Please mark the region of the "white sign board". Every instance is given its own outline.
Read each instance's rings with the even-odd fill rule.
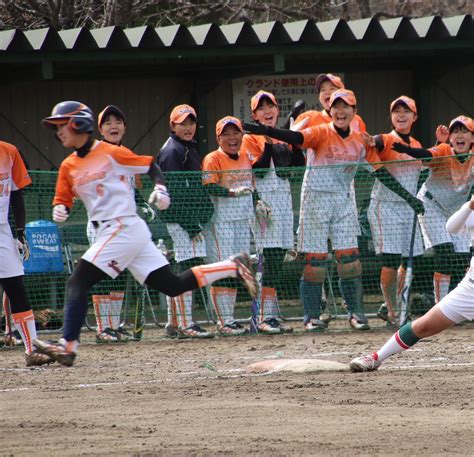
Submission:
[[[321,109],[319,105],[318,96],[315,89],[316,74],[288,74],[286,75],[264,75],[252,76],[233,80],[233,110],[234,116],[247,122],[251,122],[250,101],[251,97],[261,90],[267,91],[274,94],[280,107],[280,120],[278,125],[282,125],[296,101],[300,99],[306,101],[306,106],[305,110]]]

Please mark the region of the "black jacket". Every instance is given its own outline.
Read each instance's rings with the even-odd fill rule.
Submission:
[[[166,177],[167,188],[171,198],[171,204],[168,209],[159,213],[160,219],[168,223],[179,223],[188,233],[192,237],[201,231],[203,226],[212,217],[214,210],[212,203],[202,183],[201,158],[197,149],[197,141],[185,142],[172,133],[161,149],[157,157],[157,162]]]

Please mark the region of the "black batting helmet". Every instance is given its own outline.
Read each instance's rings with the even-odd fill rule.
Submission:
[[[83,103],[76,101],[65,101],[55,105],[50,116],[42,119],[42,126],[56,130],[56,126],[64,124],[68,124],[73,131],[77,133],[90,133],[93,131],[94,121],[93,113],[91,109]]]

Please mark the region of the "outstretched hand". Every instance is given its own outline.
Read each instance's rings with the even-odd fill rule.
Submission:
[[[295,131],[300,131],[304,129],[308,123],[309,121],[309,117],[306,117],[301,120],[297,122],[296,123],[293,117],[291,117],[290,120],[290,130]]]
[[[367,147],[375,147],[376,143],[375,142],[375,138],[367,132],[362,132],[361,134],[364,141]]]
[[[443,125],[439,125],[437,128],[435,133],[436,137],[438,143],[446,143],[448,142],[449,134],[449,130],[447,126]]]

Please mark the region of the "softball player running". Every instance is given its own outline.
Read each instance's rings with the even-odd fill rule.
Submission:
[[[216,125],[216,135],[219,149],[208,154],[203,160],[203,183],[214,205],[214,214],[205,231],[208,261],[220,261],[225,258],[236,249],[240,252],[250,252],[250,244],[251,228],[254,222],[254,212],[252,195],[254,188],[251,163],[248,155],[242,152],[243,129],[240,121],[234,117],[228,116],[219,120]],[[211,298],[218,320],[218,332],[225,335],[239,335],[249,331],[234,319],[234,309],[236,301],[237,291],[234,285],[222,282],[214,285],[210,290]]]
[[[414,321],[403,325],[377,352],[353,359],[350,363],[350,369],[354,372],[373,371],[378,369],[385,359],[393,355],[409,349],[421,339],[435,335],[461,321],[474,319],[474,256],[471,260],[470,268],[458,286],[447,295],[424,315]],[[465,230],[470,231],[471,245],[474,245],[474,196],[448,219],[446,229],[449,233],[458,234]]]
[[[43,119],[43,126],[53,129],[64,147],[76,149],[60,165],[53,205],[53,221],[61,223],[67,221],[75,197],[81,199],[86,207],[88,217],[97,229],[97,240],[83,255],[67,282],[67,303],[65,311],[63,337],[58,344],[51,344],[38,340],[34,342],[36,349],[64,365],[73,366],[79,344],[80,331],[87,313],[87,294],[92,286],[108,276],[114,279],[127,267],[137,281],[171,296],[177,296],[187,291],[226,277],[238,277],[244,282],[251,296],[257,296],[258,285],[248,255],[240,254],[215,264],[194,267],[178,275],[173,274],[167,260],[151,239],[151,234],[144,220],[137,215],[135,202],[126,177],[147,172],[155,183],[155,187],[148,201],[162,211],[170,206],[170,200],[161,171],[151,156],[139,156],[126,149],[101,141],[94,141],[91,136],[94,122],[93,114],[89,107],[77,101],[66,101],[54,106],[51,116]]]
[[[24,272],[22,260],[29,258],[29,250],[25,235],[25,207],[22,189],[32,183],[19,152],[15,146],[5,142],[0,142],[0,282],[10,303],[11,316],[15,329],[20,333],[25,349],[26,366],[38,366],[54,362],[51,358],[36,351],[33,346],[33,342],[36,338],[36,327],[34,315],[27,298],[23,280]],[[16,229],[16,239],[13,238],[11,228],[8,220],[9,206],[11,202]]]
[[[301,198],[300,223],[298,231],[298,250],[306,254],[306,263],[300,288],[305,314],[304,323],[306,329],[323,329],[327,326],[320,318],[322,299],[322,290],[327,268],[328,250],[327,239],[331,239],[337,261],[341,292],[348,307],[348,316],[350,324],[354,329],[361,330],[370,329],[364,312],[361,275],[362,267],[359,258],[357,235],[359,231],[356,206],[351,191],[352,183],[359,164],[368,162],[374,164],[372,168],[380,168],[376,164],[379,160],[374,148],[368,147],[365,142],[369,140],[369,135],[351,129],[350,125],[356,113],[356,98],[352,91],[341,89],[332,93],[329,104],[332,122],[304,129],[299,133],[260,125],[245,125],[245,129],[255,134],[266,135],[307,149],[307,168],[303,182]]]
[[[424,159],[424,165],[429,167],[430,173],[420,190],[418,196],[423,202],[425,207],[425,213],[420,217],[420,221],[425,247],[434,249],[435,272],[433,278],[434,295],[436,304],[446,296],[450,289],[458,283],[463,274],[468,263],[470,248],[470,239],[467,233],[449,233],[444,229],[448,218],[468,199],[474,183],[474,156],[467,156],[472,150],[472,144],[474,140],[474,124],[471,118],[464,116],[458,116],[450,122],[448,130],[449,144],[440,144],[428,150],[420,148],[413,148],[401,143],[394,144],[393,148],[400,153],[407,154],[418,159]]]
[[[378,180],[372,189],[371,200],[368,211],[368,216],[376,254],[382,257],[382,267],[380,277],[380,284],[385,303],[380,307],[378,316],[392,324],[396,323],[397,299],[403,289],[404,284],[406,260],[409,254],[413,223],[415,213],[423,213],[423,204],[418,200],[408,199],[415,203],[411,206],[405,196],[398,194]],[[406,154],[398,154],[392,149],[396,143],[404,143],[413,147],[421,147],[420,143],[409,135],[417,116],[417,108],[414,100],[406,96],[402,95],[390,103],[390,117],[393,130],[389,133],[376,136],[375,142],[381,161],[388,162],[385,167],[407,192],[413,197],[417,195],[419,177],[423,166],[422,162]],[[413,253],[415,257],[423,254],[423,244],[420,228],[417,223],[413,249]]]
[[[264,263],[263,286],[261,292],[261,301],[257,325],[259,331],[263,333],[280,333],[282,329],[278,316],[277,291],[276,287],[283,278],[282,271],[283,260],[287,250],[294,248],[293,218],[293,207],[290,181],[285,175],[286,171],[274,167],[304,166],[305,162],[302,150],[271,138],[248,134],[243,136],[242,149],[250,158],[256,177],[256,189],[260,198],[256,206],[256,221],[254,233],[256,246],[258,253],[263,251]],[[275,96],[270,92],[260,91],[251,98],[251,109],[253,119],[260,124],[275,127],[279,116],[279,108]]]
[[[188,105],[178,105],[170,113],[170,136],[162,147],[157,158],[158,164],[166,176],[168,187],[172,201],[171,207],[160,213],[160,219],[167,221],[167,230],[172,239],[176,266],[180,272],[193,266],[203,263],[203,259],[206,255],[206,248],[202,228],[213,213],[213,208],[208,195],[203,189],[201,169],[201,160],[197,147],[195,137],[197,126],[197,117],[195,109]],[[194,322],[192,315],[193,299],[192,290],[177,297],[167,297],[168,319],[166,330],[168,336],[175,336],[197,338],[207,338],[215,336]]]
[[[97,324],[96,343],[128,342],[132,337],[124,328],[120,326],[120,319],[122,307],[124,299],[124,291],[113,291],[106,295],[93,294],[92,299]],[[124,148],[122,141],[126,131],[126,123],[125,116],[119,108],[113,105],[108,105],[98,114],[98,127],[102,141]],[[135,193],[135,189],[139,182],[139,176],[129,176],[130,190],[135,197],[136,204],[142,207],[146,206],[147,214],[154,214],[153,209],[144,201],[139,192]],[[87,225],[87,236],[91,245],[95,242],[97,231],[90,220]]]

